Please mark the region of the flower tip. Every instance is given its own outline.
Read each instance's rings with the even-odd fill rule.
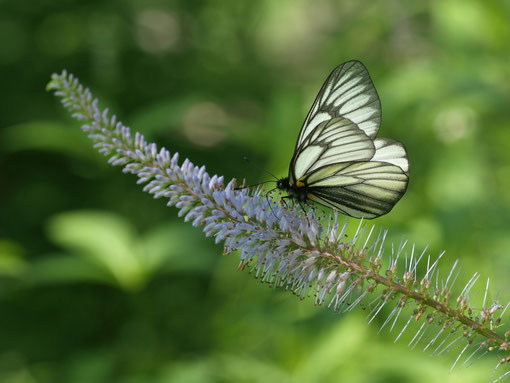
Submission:
[[[51,91],[59,88],[59,79],[57,74],[53,74],[51,77],[51,79],[46,86],[46,91]]]
[[[56,73],[52,73],[50,82],[46,85],[46,91],[51,91],[60,88],[61,82],[61,81],[66,79],[68,75],[67,70],[63,69],[61,73],[61,74]]]

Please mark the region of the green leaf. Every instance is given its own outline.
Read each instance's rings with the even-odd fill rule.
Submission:
[[[48,225],[48,235],[52,241],[69,251],[69,255],[51,255],[35,264],[32,276],[36,281],[61,281],[94,280],[112,284],[128,290],[136,290],[142,288],[152,275],[162,270],[174,272],[183,270],[190,271],[209,272],[216,257],[210,250],[210,246],[199,229],[174,223],[156,226],[142,236],[138,234],[131,223],[123,217],[112,213],[97,211],[77,211],[60,214],[52,218]]]
[[[127,289],[137,289],[144,283],[147,277],[147,270],[137,251],[135,238],[136,234],[134,228],[126,219],[111,213],[95,211],[81,211],[64,213],[52,218],[48,227],[49,236],[54,242],[76,253],[108,271],[111,275],[114,282]]]
[[[7,152],[14,152],[26,150],[38,150],[61,153],[73,157],[79,157],[95,159],[99,163],[104,163],[103,158],[93,151],[90,150],[90,145],[89,141],[84,133],[77,129],[70,129],[68,124],[49,121],[34,121],[7,127],[1,130],[0,148]]]

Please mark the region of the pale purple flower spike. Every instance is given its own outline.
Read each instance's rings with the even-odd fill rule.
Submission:
[[[383,259],[387,231],[381,231],[376,238],[372,237],[373,227],[369,231],[362,221],[352,239],[345,237],[349,223],[339,224],[339,215],[335,212],[317,217],[311,208],[305,214],[299,207],[282,205],[279,199],[268,201],[263,190],[237,189],[234,179],[225,185],[223,177],[209,175],[203,167],[196,166],[186,158],[180,165],[178,155],[149,142],[139,132],[132,136],[131,131],[106,110],[101,111],[89,90],[83,87],[73,75],[65,72],[53,75],[47,89],[53,90],[74,118],[82,122],[82,128],[93,142],[96,149],[107,157],[110,164],[123,167],[123,171],[138,176],[137,184],[145,184],[143,190],[157,198],[167,198],[167,206],[176,206],[180,217],[194,226],[202,227],[206,237],[213,237],[216,243],[223,242],[225,253],[240,251],[240,268],[247,268],[262,281],[274,286],[291,290],[301,298],[313,295],[317,306],[326,303],[336,311],[348,312],[360,304],[368,307],[370,323],[383,314],[381,329],[392,321],[389,332],[393,330],[402,312],[407,318],[397,336],[397,340],[410,328],[417,328],[408,345],[413,348],[420,344],[426,349],[435,345],[433,353],[440,355],[450,350],[458,341],[463,340],[461,350],[452,368],[459,363],[462,356],[469,355],[461,365],[490,351],[499,350],[500,360],[498,367],[510,361],[508,353],[510,330],[501,336],[496,330],[502,326],[502,316],[508,307],[488,298],[488,280],[482,302],[476,306],[473,301],[477,292],[470,293],[480,276],[477,272],[465,286],[459,295],[454,295],[453,289],[460,271],[457,260],[447,274],[446,282],[440,278],[438,263],[444,252],[434,260],[430,255],[424,257],[426,248],[418,258],[414,245],[406,248],[407,241],[403,240],[396,250],[391,245],[388,259]],[[428,260],[425,270],[418,272],[418,264],[423,257]],[[500,381],[510,376],[510,372],[505,371],[494,381]],[[367,303],[365,298],[371,294],[377,297]]]

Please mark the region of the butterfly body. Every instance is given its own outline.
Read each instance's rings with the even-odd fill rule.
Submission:
[[[308,189],[307,185],[299,181],[291,186],[288,176],[277,181],[277,189],[287,192],[289,198],[297,200],[299,202],[306,202],[308,198],[307,193],[308,195]]]
[[[376,138],[381,118],[381,108],[379,98],[371,79],[364,65],[358,61],[349,61],[335,68],[322,87],[300,131],[289,169],[289,175],[277,181],[277,189],[287,192],[289,198],[302,202],[313,201],[356,218],[374,218],[389,212],[406,191],[409,177],[409,165],[405,148],[402,143],[388,138]]]

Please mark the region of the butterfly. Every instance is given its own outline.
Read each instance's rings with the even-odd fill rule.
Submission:
[[[380,100],[369,74],[364,65],[358,61],[348,61],[335,68],[326,80],[319,92],[301,128],[290,164],[288,177],[278,179],[276,187],[280,190],[288,193],[288,197],[301,203],[311,201],[337,210],[344,214],[357,218],[374,218],[388,213],[406,192],[409,178],[409,164],[406,150],[403,144],[395,140],[387,138],[376,138],[381,122],[381,107]]]

